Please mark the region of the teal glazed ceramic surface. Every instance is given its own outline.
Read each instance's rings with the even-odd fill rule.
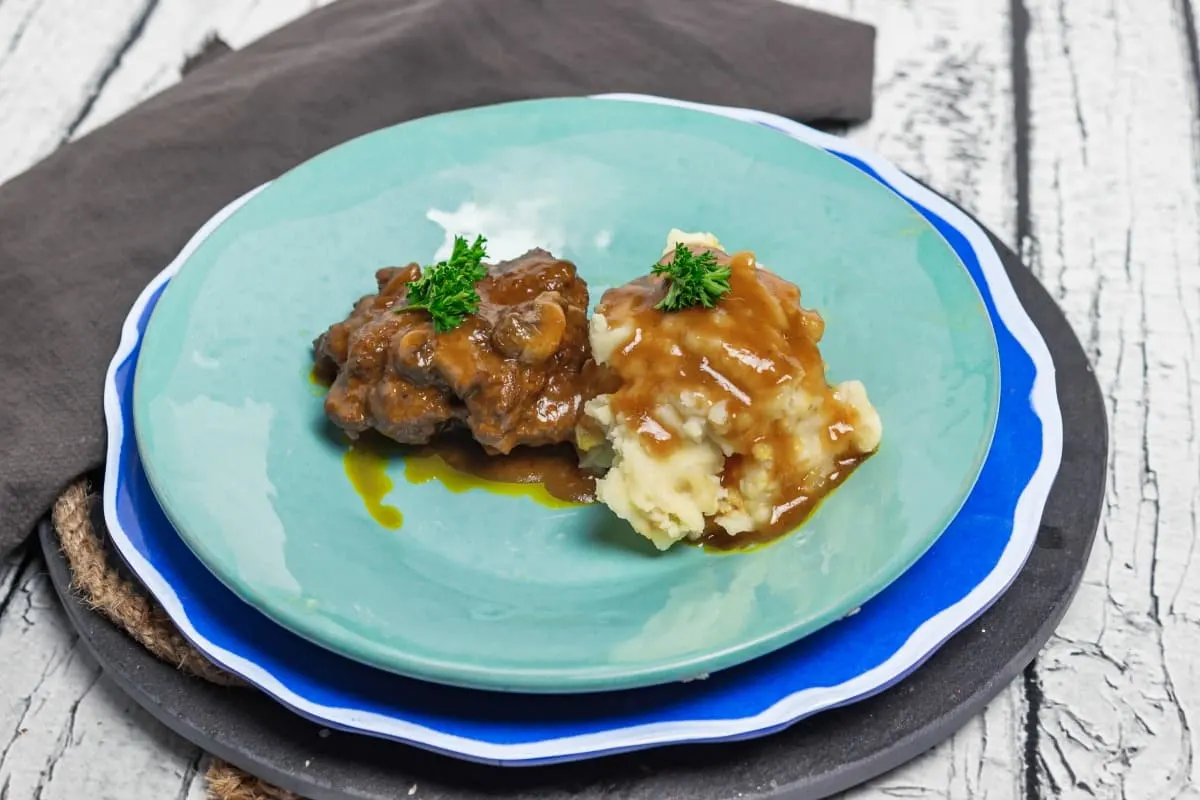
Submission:
[[[979,294],[954,252],[922,217],[893,192],[837,157],[766,128],[686,109],[609,100],[575,99],[516,103],[427,118],[355,139],[304,164],[261,190],[200,245],[169,285],[151,318],[137,366],[133,421],[149,481],[169,518],[199,559],[237,594],[289,629],[339,653],[399,673],[442,683],[508,691],[557,692],[607,690],[695,678],[779,648],[845,615],[890,583],[928,548],[956,513],[976,477],[992,437],[1000,382],[994,335]],[[342,470],[343,443],[328,433],[319,395],[308,381],[312,339],[372,289],[376,268],[441,257],[455,233],[488,235],[496,259],[539,245],[576,262],[597,300],[604,289],[643,274],[656,259],[671,227],[715,232],[728,249],[753,249],[764,264],[802,287],[805,305],[819,309],[828,323],[822,347],[832,381],[861,378],[884,421],[884,443],[798,532],[753,552],[719,555],[683,545],[660,555],[602,506],[555,509],[478,489],[455,495],[436,481],[409,485],[399,460],[387,469],[396,486],[385,501],[405,515],[399,530],[374,522]]]

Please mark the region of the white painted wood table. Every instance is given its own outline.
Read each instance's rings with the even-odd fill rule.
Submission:
[[[1097,544],[1076,603],[1035,664],[950,742],[848,796],[852,798],[1126,798],[1133,800],[1200,798],[1197,716],[1200,712],[1200,556],[1194,558],[1200,523],[1200,74],[1193,0],[804,0],[805,4],[872,22],[878,29],[875,119],[850,133],[962,204],[1022,254],[1061,303],[1092,359],[1106,396],[1113,441],[1107,501]],[[0,800],[154,800],[203,797],[201,753],[150,718],[102,676],[66,622],[38,557],[28,550],[0,564]],[[236,49],[325,0],[0,0],[0,182],[177,79],[184,61],[213,33]]]

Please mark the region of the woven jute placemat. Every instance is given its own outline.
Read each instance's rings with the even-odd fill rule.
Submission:
[[[52,517],[61,547],[72,572],[72,589],[90,607],[110,620],[158,658],[197,678],[233,688],[252,689],[240,679],[210,662],[187,642],[159,604],[139,585],[121,576],[116,566],[115,558],[95,529],[89,511],[94,498],[86,481],[80,481],[69,487],[55,502]],[[266,783],[223,761],[211,758],[205,774],[208,797],[212,800],[302,800],[299,796]]]

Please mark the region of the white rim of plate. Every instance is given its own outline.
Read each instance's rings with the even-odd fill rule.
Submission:
[[[783,698],[759,714],[731,719],[672,721],[517,744],[499,744],[456,736],[385,715],[315,703],[298,694],[260,666],[209,641],[197,631],[172,586],[134,547],[116,518],[116,480],[104,483],[103,510],[111,537],[124,558],[189,641],[208,658],[310,719],[354,733],[382,736],[481,762],[515,765],[641,749],[650,746],[736,739],[780,729],[809,715],[859,699],[906,676],[942,644],[975,618],[1014,581],[1031,551],[1062,452],[1062,418],[1058,404],[1053,361],[1044,340],[1020,302],[995,249],[981,228],[955,206],[910,178],[888,161],[846,140],[772,114],[751,109],[710,105],[640,94],[614,93],[594,95],[590,99],[648,103],[688,108],[753,123],[765,123],[804,143],[855,158],[870,167],[897,193],[926,207],[962,233],[976,254],[999,318],[1032,360],[1036,371],[1029,403],[1042,425],[1042,457],[1014,507],[1013,533],[993,570],[963,599],[924,622],[887,661],[836,686],[805,689]],[[219,226],[270,182],[251,190],[221,210],[198,230],[178,255],[140,294],[123,326],[120,344],[105,376],[104,407],[108,431],[106,473],[116,474],[125,433],[116,386],[116,373],[139,341],[138,321],[153,294],[178,271],[203,241]]]

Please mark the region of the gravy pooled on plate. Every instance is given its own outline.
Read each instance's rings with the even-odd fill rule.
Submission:
[[[605,292],[589,327],[593,358],[609,370],[616,389],[588,401],[576,437],[586,462],[609,469],[597,482],[597,497],[662,550],[683,539],[704,541],[717,547],[741,546],[774,537],[796,526],[817,502],[880,445],[881,422],[859,381],[829,386],[818,345],[825,328],[819,313],[800,307],[800,289],[759,266],[751,252],[725,253],[712,236],[672,231],[661,265],[671,265],[673,259],[692,259],[690,266],[707,265],[720,278],[709,281],[707,302],[666,311],[683,281],[653,274]]]

